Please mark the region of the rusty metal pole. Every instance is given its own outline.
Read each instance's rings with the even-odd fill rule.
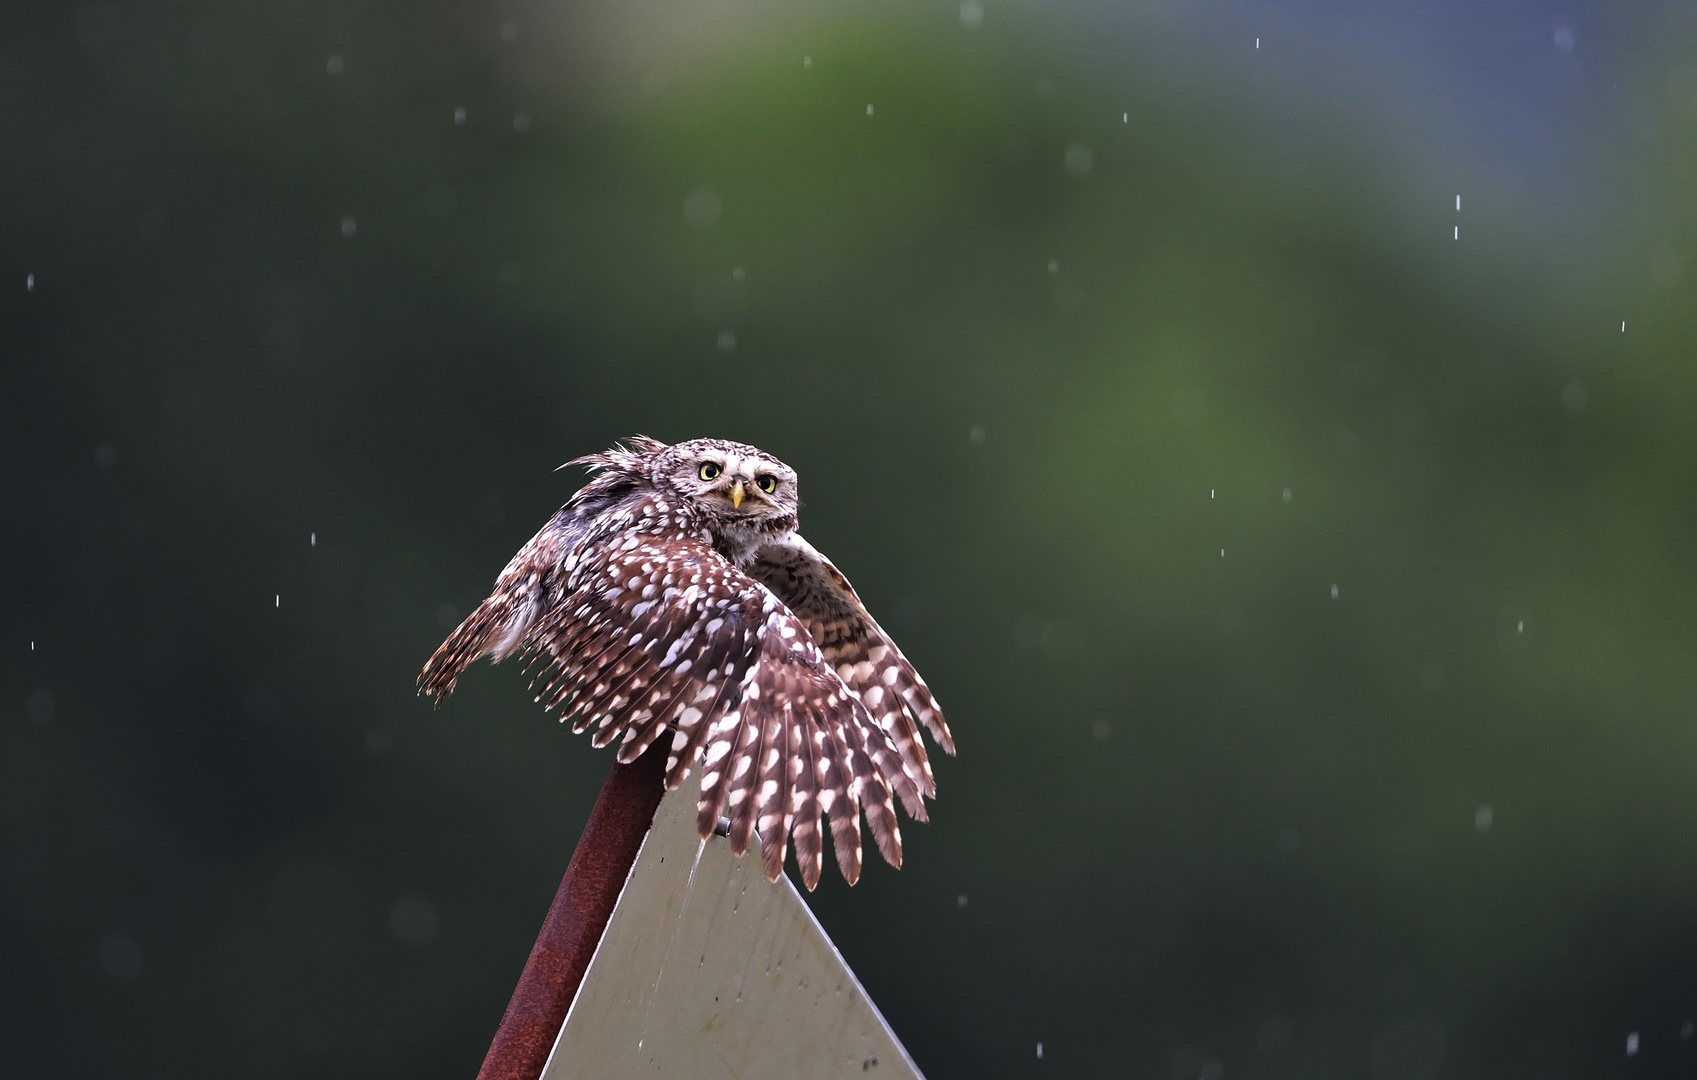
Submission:
[[[636,763],[612,765],[479,1074],[477,1080],[537,1080],[543,1068],[651,824],[663,794],[664,765],[670,740],[662,737]]]

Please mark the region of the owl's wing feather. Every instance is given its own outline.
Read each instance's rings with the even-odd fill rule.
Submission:
[[[728,615],[729,628],[715,634],[722,649],[717,665],[708,669],[705,683],[695,687],[688,700],[678,707],[677,729],[668,758],[666,783],[669,790],[677,790],[706,745],[715,725],[715,719],[733,708],[741,693],[736,659],[747,655],[750,631],[738,610],[734,609]],[[702,827],[704,836],[717,825],[717,808],[715,803],[712,820]]]
[[[735,733],[735,746],[726,763],[724,812],[730,821],[728,837],[733,853],[740,857],[745,853],[753,831],[756,788],[758,772],[754,766],[759,757],[765,733],[765,727],[748,698],[751,688],[745,689],[743,708],[738,712],[739,720]]]
[[[574,597],[579,603],[562,605],[555,613],[538,622],[528,647],[549,656],[548,684],[543,694],[552,706],[570,701],[576,731],[595,725],[594,744],[601,747],[629,731],[621,757],[639,740],[645,749],[659,729],[641,738],[661,707],[673,704],[683,683],[697,681],[703,652],[723,652],[727,643],[718,639],[714,617],[733,604],[714,587],[714,575],[722,561],[707,548],[708,560],[697,551],[660,537],[648,542],[592,554]]]
[[[849,751],[839,725],[831,723],[829,717],[822,717],[821,737],[818,741],[822,760],[819,802],[831,830],[833,850],[841,872],[851,884],[858,880],[862,859],[858,784],[849,782]]]
[[[785,812],[789,799],[788,773],[791,760],[789,734],[796,722],[794,703],[786,701],[775,705],[768,710],[764,725],[762,751],[756,763],[760,773],[757,796],[749,801],[756,803],[754,829],[760,841],[763,866],[769,878],[775,879],[784,862],[791,821]]]
[[[512,558],[497,579],[494,590],[437,649],[418,676],[419,691],[431,696],[437,704],[452,691],[459,676],[476,660],[488,655],[497,663],[519,648],[542,610],[552,601],[560,588],[556,572],[562,555],[582,536],[582,524],[569,507],[561,510]]]
[[[822,844],[819,822],[820,813],[819,794],[822,781],[821,770],[821,744],[824,738],[817,710],[809,705],[802,710],[803,722],[792,731],[793,769],[791,779],[791,812],[797,864],[806,887],[810,891],[815,887],[820,876],[822,861]]]
[[[538,701],[568,710],[575,730],[591,728],[598,747],[622,738],[619,760],[632,761],[673,725],[666,782],[675,789],[701,753],[702,787],[697,826],[709,836],[722,811],[730,817],[732,849],[742,855],[752,836],[761,841],[763,868],[772,879],[780,874],[792,830],[804,885],[816,886],[822,853],[819,817],[829,819],[838,864],[852,884],[861,867],[859,820],[863,807],[881,854],[898,867],[902,852],[890,788],[918,803],[918,792],[892,742],[821,651],[807,628],[772,592],[724,559],[705,541],[692,536],[644,534],[600,539],[578,547],[562,565],[567,593],[525,631],[522,647],[534,657]]]
[[[842,740],[847,749],[850,767],[858,783],[857,795],[879,851],[891,865],[900,868],[902,860],[900,834],[891,787],[869,753],[866,745],[882,734],[876,727],[841,723],[839,727]]]
[[[917,795],[935,796],[935,782],[915,721],[922,723],[947,754],[956,751],[940,707],[917,671],[862,605],[852,586],[835,566],[798,534],[790,533],[761,547],[748,572],[773,592],[801,619],[824,655],[847,686],[854,691],[892,743],[903,767],[895,770],[885,761],[878,762],[912,816],[924,821],[924,808]],[[876,761],[883,754],[882,745],[866,747]],[[913,791],[902,783],[904,771]]]
[[[687,743],[690,730],[699,726],[705,712],[693,700],[704,691],[716,697],[719,689],[717,678],[702,682],[708,672],[715,675],[735,640],[732,634],[708,634],[699,624],[669,650],[670,663],[647,697],[643,710],[651,715],[641,726],[628,728],[618,756],[620,761],[628,764],[641,756],[669,724],[676,727]],[[676,766],[675,753],[668,763],[668,789],[678,786],[669,782]],[[682,781],[682,769],[677,780]]]
[[[763,861],[769,877],[773,871],[773,860],[775,856],[777,869],[781,871],[788,840],[794,826],[795,787],[802,764],[801,746],[807,721],[805,703],[786,702],[777,717],[777,755],[768,755],[768,766],[762,779],[761,802],[755,826],[761,841]]]

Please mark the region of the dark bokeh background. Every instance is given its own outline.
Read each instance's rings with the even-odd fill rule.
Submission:
[[[849,574],[949,707],[962,756],[942,763],[933,824],[908,828],[908,868],[824,883],[810,902],[928,1075],[1198,1078],[1687,1075],[1697,1066],[1697,387],[1693,257],[1697,12],[1689,5],[1384,4],[620,3],[155,2],[0,5],[0,1073],[10,1077],[469,1077],[476,1069],[609,761],[531,705],[520,671],[478,668],[438,713],[412,695],[421,661],[580,477],[552,466],[631,433],[742,438],[783,456],[803,477],[805,532]]]

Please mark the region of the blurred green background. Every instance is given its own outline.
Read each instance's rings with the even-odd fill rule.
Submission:
[[[829,874],[810,903],[928,1076],[1521,1078],[1691,1074],[1697,1067],[1697,552],[1697,306],[1692,305],[1697,10],[1483,4],[618,3],[138,2],[0,8],[0,502],[7,510],[0,592],[0,1073],[16,1077],[473,1076],[610,760],[540,713],[517,670],[476,668],[439,712],[413,696],[418,667],[581,476],[552,467],[631,433],[749,440],[800,470],[805,534],[838,563],[940,694],[958,739],[930,825],[907,828],[907,869],[874,865],[852,891]]]

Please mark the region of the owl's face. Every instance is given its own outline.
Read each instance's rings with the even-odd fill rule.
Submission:
[[[715,520],[731,524],[751,524],[778,519],[794,518],[798,505],[796,472],[781,461],[752,446],[719,440],[701,439],[677,444],[661,452],[652,474],[657,487],[668,488]]]

